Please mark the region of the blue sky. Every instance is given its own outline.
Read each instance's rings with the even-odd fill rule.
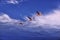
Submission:
[[[19,3],[17,4],[10,3],[9,4],[5,2],[9,0],[6,0],[4,1],[4,0],[2,0],[0,1],[0,14],[2,12],[8,14],[11,17],[16,19],[22,19],[22,21],[24,16],[30,16],[33,14],[38,10],[38,11],[41,11],[42,13],[50,11],[50,10],[55,9],[58,7],[59,4],[60,4],[60,0],[22,0],[22,1],[21,0],[17,0]],[[21,1],[21,2],[20,1]]]

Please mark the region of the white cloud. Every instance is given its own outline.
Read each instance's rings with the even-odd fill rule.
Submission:
[[[7,14],[2,13],[1,15],[0,13],[0,23],[4,23],[7,24],[5,23],[10,24],[19,24],[21,21],[22,23],[22,21],[10,18]]]
[[[24,25],[26,25],[26,27],[35,27],[42,26],[46,28],[45,26],[49,26],[50,28],[59,28],[60,29],[59,27],[56,27],[60,25],[60,10],[58,9],[50,11],[48,15],[39,16],[33,15],[32,18],[34,17],[35,18],[31,21],[27,21],[28,19],[25,21],[27,22],[23,22]],[[10,18],[7,14],[4,14],[0,15],[0,22],[11,24],[18,24],[22,21],[14,19]],[[26,18],[25,17],[25,19],[26,19]],[[54,27],[52,27],[52,26],[53,26]]]
[[[20,3],[24,2],[28,0],[1,0],[0,4],[22,4]]]
[[[7,24],[12,25],[10,24],[14,25],[12,24],[16,25],[14,26],[15,28],[17,26],[17,28],[21,29],[19,30],[23,29],[25,31],[37,32],[41,33],[46,32],[47,33],[51,33],[49,34],[53,33],[53,34],[55,37],[54,33],[60,29],[60,10],[57,9],[57,10],[50,11],[48,15],[39,16],[39,17],[35,15],[33,15],[32,19],[33,17],[35,18],[31,21],[29,21],[25,20],[27,21],[22,23],[25,25],[21,26],[20,25],[19,23],[22,21],[10,18],[7,14],[3,14],[1,15],[0,13],[0,22],[4,23],[3,25],[7,23]],[[17,25],[15,24],[18,24],[18,27]],[[58,35],[57,33],[56,35]],[[25,19],[26,19],[26,18],[25,17]],[[1,23],[0,24],[1,26]],[[4,27],[5,27],[5,26],[4,25]],[[56,31],[56,29],[57,29],[57,30]],[[52,30],[53,30],[54,31],[52,31]]]
[[[9,0],[5,2],[13,4],[17,4],[20,3],[16,0]]]
[[[47,26],[53,28],[59,28],[60,29],[59,27],[56,27],[60,25],[60,10],[58,9],[55,10],[53,10],[48,13],[48,15],[39,16],[33,15],[34,19],[31,21],[27,21],[27,24],[30,24],[27,26],[32,27],[44,26],[46,28],[45,26]],[[52,26],[53,26],[54,27],[52,27]]]

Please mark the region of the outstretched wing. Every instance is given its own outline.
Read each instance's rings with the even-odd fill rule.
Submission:
[[[41,16],[42,15],[41,12],[37,11],[36,10],[37,15],[36,13],[37,16]]]
[[[27,19],[30,21],[32,21],[32,18],[28,16]]]

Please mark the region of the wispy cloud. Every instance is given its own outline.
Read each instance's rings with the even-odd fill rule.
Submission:
[[[26,0],[1,0],[0,3],[1,4],[18,4],[24,2]]]
[[[27,27],[31,27],[34,26],[32,27],[43,26],[48,26],[46,25],[52,26],[56,26],[57,28],[57,25],[60,25],[60,10],[58,9],[54,10],[53,10],[48,13],[48,15],[39,16],[33,15],[32,18],[34,17],[35,18],[31,21],[28,21],[27,17],[26,19],[25,17],[26,21],[27,22],[22,23],[24,24],[29,26]],[[2,14],[4,15],[0,16],[0,22],[4,22],[4,23],[6,22],[11,23],[15,23],[13,24],[17,23],[17,24],[21,21],[19,20],[13,19],[8,16],[7,14]]]
[[[32,21],[28,21],[27,24],[29,24],[29,27],[33,27],[44,26],[46,28],[45,26],[48,26],[52,28],[58,28],[60,29],[59,27],[56,27],[60,25],[60,9],[56,9],[54,10],[50,10],[52,11],[48,12],[48,15],[44,15],[40,16],[33,15],[34,19]],[[27,20],[28,20],[28,19],[27,18]],[[30,25],[30,23],[31,23],[31,24]],[[53,26],[54,27],[52,27],[52,26]]]
[[[35,17],[34,18],[32,21],[28,21],[29,19],[27,17],[25,18],[26,20],[27,21],[22,24],[27,25],[27,27],[31,27],[44,26],[49,26],[47,25],[52,26],[56,26],[53,28],[57,27],[58,29],[57,25],[60,25],[60,9],[56,8],[58,9],[50,10],[52,11],[48,12],[48,15],[36,16],[34,13],[31,18]],[[13,19],[8,16],[7,14],[4,14],[0,16],[0,22],[6,23],[10,23],[14,24],[17,23],[17,24],[22,21],[14,19]]]
[[[7,14],[1,13],[0,16],[0,23],[11,24],[18,24],[23,21],[19,20],[18,20],[10,18]]]
[[[18,4],[20,2],[16,0],[8,0],[5,2],[13,4]]]
[[[57,32],[58,30],[60,30],[60,10],[59,9],[56,9],[49,12],[48,12],[48,15],[37,16],[33,14],[32,19],[34,17],[34,19],[32,21],[28,21],[27,20],[25,22],[23,22],[24,25],[20,26],[20,24],[19,23],[23,21],[18,20],[10,18],[9,15],[5,14],[4,12],[3,14],[0,14],[0,25],[1,25],[1,23],[4,23],[3,26],[4,24],[7,24],[7,25],[15,25],[14,27],[16,27],[17,26],[17,28],[19,28],[19,29],[23,29],[24,31],[39,32],[39,33],[45,33],[46,32],[46,33],[49,33],[52,34],[51,36],[53,35],[56,36],[56,35],[59,35],[57,34],[55,35],[54,33]],[[54,30],[52,31],[52,30]],[[25,18],[26,19],[26,18]],[[57,29],[57,30],[56,29]],[[52,33],[53,33],[53,34]]]

